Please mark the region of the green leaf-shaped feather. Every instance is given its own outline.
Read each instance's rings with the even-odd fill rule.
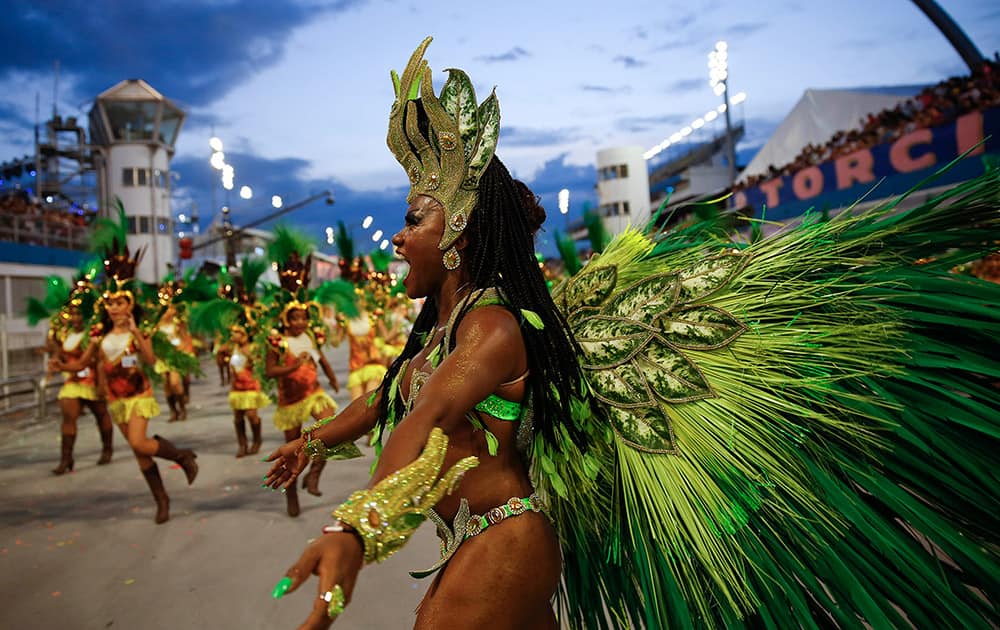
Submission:
[[[676,301],[679,288],[676,274],[666,273],[652,276],[638,281],[616,293],[610,301],[606,303],[602,309],[602,314],[612,317],[620,317],[651,324],[658,315],[668,311]]]
[[[684,354],[656,337],[635,360],[640,371],[656,395],[665,402],[678,403],[712,397],[716,395],[698,367]]]
[[[669,420],[659,406],[630,409],[608,408],[610,420],[618,436],[627,444],[640,450],[661,453],[676,453],[676,440]]]
[[[500,127],[500,113],[499,104],[494,91],[482,104],[478,110],[478,139],[474,149],[468,159],[468,179],[462,186],[469,188],[478,183],[479,178],[490,161],[496,149]]]
[[[606,265],[591,269],[589,266],[571,280],[566,290],[566,311],[571,317],[578,308],[600,306],[616,286],[617,278],[617,267]]]
[[[599,317],[591,317],[573,327],[574,335],[584,352],[581,363],[588,368],[597,369],[615,366],[631,358],[652,336],[652,330],[635,322],[615,318]]]
[[[592,393],[600,400],[616,407],[639,407],[651,405],[655,402],[641,372],[631,361],[615,367],[588,371],[587,376]]]
[[[440,92],[439,101],[444,109],[452,118],[456,122],[467,162],[475,146],[477,134],[480,128],[480,121],[474,88],[470,79],[463,70],[450,68],[446,71],[450,74]]]
[[[746,330],[746,326],[724,310],[709,306],[695,306],[676,310],[662,316],[659,321],[662,337],[675,347],[700,350],[710,350],[724,347],[737,338]]]
[[[723,288],[742,271],[750,259],[750,255],[738,253],[728,253],[709,258],[681,272],[679,302],[686,303],[696,301],[707,297]]]

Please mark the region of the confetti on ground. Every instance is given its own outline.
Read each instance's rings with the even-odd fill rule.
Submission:
[[[52,597],[60,597],[61,595],[61,591],[53,591],[51,594]]]
[[[136,580],[132,578],[131,578],[124,580],[124,582],[125,585],[130,585],[134,583],[135,583]]]

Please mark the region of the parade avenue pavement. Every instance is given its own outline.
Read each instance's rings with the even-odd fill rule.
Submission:
[[[178,466],[157,458],[171,502],[169,523],[154,524],[155,503],[122,435],[115,430],[113,463],[99,468],[100,438],[91,414],[79,419],[74,471],[58,477],[49,472],[59,463],[60,423],[58,407],[53,405],[45,421],[3,421],[0,426],[0,584],[6,602],[0,609],[0,627],[30,629],[109,629],[139,630],[295,628],[306,616],[319,586],[314,576],[296,592],[274,601],[271,589],[331,517],[329,512],[353,491],[366,486],[373,451],[359,441],[365,458],[327,464],[321,480],[322,498],[299,491],[302,514],[294,519],[286,516],[284,495],[259,487],[269,465],[259,461],[283,442],[271,421],[274,405],[261,410],[265,437],[260,455],[235,459],[236,443],[226,389],[221,387],[214,361],[203,359],[204,376],[193,381],[187,422],[166,423],[170,413],[159,390],[161,415],[150,422],[149,435],[160,433],[180,447],[196,449],[200,473],[190,488]],[[430,567],[438,558],[439,544],[432,525],[425,523],[406,547],[384,563],[366,567],[359,576],[353,600],[334,627],[352,629],[411,628],[414,611],[432,578],[414,580],[406,571]],[[343,388],[334,396],[342,410],[347,403],[347,345],[326,352]]]

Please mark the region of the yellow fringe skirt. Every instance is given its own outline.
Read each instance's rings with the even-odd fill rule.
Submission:
[[[230,391],[229,396],[229,404],[232,410],[254,410],[269,406],[271,402],[268,396],[260,391]]]
[[[112,401],[109,401],[108,408],[111,417],[116,424],[125,424],[135,415],[149,419],[158,415],[160,411],[158,404],[152,394],[150,393]]]
[[[274,414],[273,423],[278,430],[285,431],[299,427],[304,423],[313,419],[312,414],[317,411],[321,411],[325,409],[332,409],[334,414],[337,412],[338,407],[334,400],[323,390],[319,390],[299,402],[283,406],[278,406]]]
[[[100,400],[95,386],[76,382],[67,382],[60,389],[57,397],[59,400],[66,399]]]
[[[369,364],[351,372],[348,379],[348,388],[352,388],[358,386],[374,381],[380,383],[388,370],[385,366],[376,364]]]

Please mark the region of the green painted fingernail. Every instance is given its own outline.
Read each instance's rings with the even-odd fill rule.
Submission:
[[[286,576],[284,577],[277,583],[272,592],[272,597],[275,599],[279,599],[285,595],[289,589],[292,583],[292,579]]]

